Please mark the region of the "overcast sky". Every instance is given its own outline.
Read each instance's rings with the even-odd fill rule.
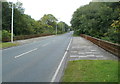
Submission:
[[[63,21],[67,23],[69,25],[70,25],[70,21],[75,10],[81,6],[82,6],[89,3],[89,2],[93,0],[19,0],[19,1],[23,3],[23,8],[25,8],[25,14],[28,14],[29,15],[36,20],[38,20],[45,14],[53,14],[59,21]],[[11,0],[9,0],[7,1],[13,1]],[[13,0],[14,1],[18,1],[17,0]]]

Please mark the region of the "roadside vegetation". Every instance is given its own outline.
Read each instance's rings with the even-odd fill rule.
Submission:
[[[120,7],[119,2],[92,2],[87,5],[81,7],[77,9],[74,13],[71,21],[72,27],[74,31],[75,35],[85,34],[105,40],[120,44],[120,36],[119,38],[120,34]]]
[[[68,65],[65,71],[64,75],[62,79],[62,82],[118,82],[118,61],[116,60],[80,60],[76,61],[69,61]]]
[[[0,49],[8,48],[14,46],[18,46],[20,44],[16,43],[13,43],[7,42],[5,43],[0,43]]]
[[[80,34],[84,34],[101,39],[106,40],[111,42],[120,44],[120,3],[118,2],[90,2],[89,4],[84,6],[80,7],[75,11],[71,20],[71,24],[74,31],[74,35],[72,36],[80,36]],[[70,61],[69,60],[68,65],[66,68],[64,74],[62,78],[62,82],[83,82],[116,82],[120,81],[118,79],[119,72],[118,74],[118,60],[78,60],[76,61]]]
[[[19,36],[30,35],[28,36],[32,35],[49,34],[56,34],[56,26],[57,26],[57,31],[58,31],[57,33],[60,34],[67,32],[70,27],[64,22],[63,21],[57,22],[58,21],[56,17],[54,15],[50,14],[46,14],[41,18],[38,20],[37,21],[32,18],[31,17],[31,16],[24,14],[25,9],[22,7],[22,3],[18,1],[16,2],[18,3],[14,3],[14,25],[13,23],[14,27],[14,37]],[[2,2],[2,16],[3,14],[2,19],[2,39],[10,39],[11,27],[11,15],[12,9],[11,7],[12,3],[10,2]]]

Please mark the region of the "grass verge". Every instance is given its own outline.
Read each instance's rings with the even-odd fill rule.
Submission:
[[[64,74],[63,79],[62,77],[62,82],[118,82],[118,61],[116,60],[80,60],[76,61],[71,61],[69,62]]]
[[[6,48],[19,45],[18,43],[11,43],[7,42],[5,43],[0,43],[0,48]]]

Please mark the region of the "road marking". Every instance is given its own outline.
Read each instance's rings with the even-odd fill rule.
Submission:
[[[44,47],[48,45],[50,43],[47,43],[43,45],[41,46]]]
[[[35,48],[35,49],[29,51],[21,54],[17,56],[14,57],[17,58],[29,53],[34,51],[38,49],[39,48]]]
[[[94,56],[97,57],[104,57],[102,56]]]
[[[29,43],[31,44],[26,43],[23,45],[15,46],[8,48],[2,50],[7,50],[19,47],[21,47],[32,44],[32,42]],[[44,39],[42,40],[40,40],[39,43],[43,42],[44,41],[46,40]],[[37,40],[36,42],[38,42]],[[34,41],[33,43],[35,43]],[[15,43],[15,42],[14,41],[14,43]]]
[[[87,55],[87,57],[95,57],[95,55]]]
[[[90,55],[92,56],[79,56],[79,58],[84,57],[82,58],[86,57],[84,58],[91,57],[104,57],[102,56],[94,56]]]
[[[90,50],[94,52],[95,51],[97,50]]]
[[[69,57],[75,58],[76,57],[80,57],[78,56],[71,56]]]
[[[86,53],[79,52],[78,54],[82,54],[82,55]]]
[[[90,53],[94,53],[92,52],[84,52],[89,54]]]
[[[88,57],[86,56],[79,56],[79,58],[84,57]]]
[[[56,70],[55,73],[52,78],[51,82],[54,82],[57,75],[62,64],[66,55],[69,48],[72,41],[72,37],[68,45],[66,52],[65,52],[63,57],[61,61]]]

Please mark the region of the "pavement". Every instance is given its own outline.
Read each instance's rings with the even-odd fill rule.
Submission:
[[[27,43],[23,45],[18,46],[5,49],[2,50],[2,82],[52,82],[58,82],[60,78],[58,75],[58,74],[60,70],[59,69],[65,65],[62,62],[64,61],[63,57],[66,57],[67,54],[65,54],[69,44],[72,38],[72,32],[70,32],[65,34],[56,36],[50,38],[42,39],[44,40],[39,40],[39,39],[35,41],[33,39],[33,42]],[[59,78],[56,78],[57,75]],[[26,41],[22,42],[25,43],[25,42]]]
[[[81,37],[73,37],[73,39],[70,51],[70,58],[69,59],[70,61],[75,60],[118,60],[118,57],[112,54],[101,48],[89,41]]]

